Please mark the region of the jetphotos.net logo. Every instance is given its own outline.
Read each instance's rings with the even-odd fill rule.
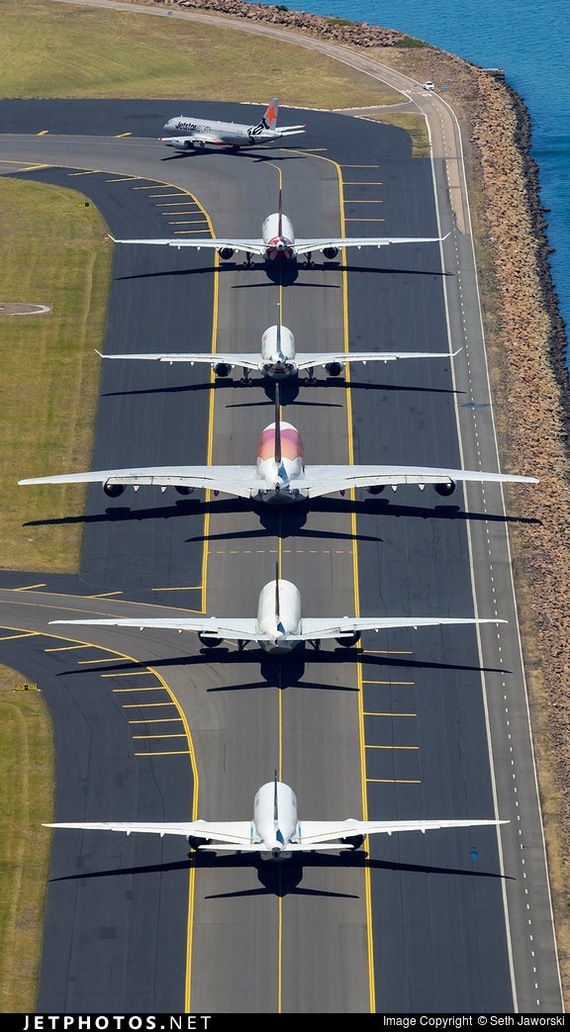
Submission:
[[[20,1028],[25,1032],[34,1032],[39,1029],[45,1032],[101,1032],[149,1032],[156,1032],[180,1030],[180,1032],[215,1032],[211,1015],[186,1014],[124,1015],[19,1015],[23,1020]]]

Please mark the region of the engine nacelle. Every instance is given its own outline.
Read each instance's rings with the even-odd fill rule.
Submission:
[[[213,368],[216,376],[218,377],[225,378],[229,376],[233,367],[228,363],[220,362],[214,364]]]
[[[338,254],[338,247],[325,247],[322,252],[325,258],[330,260],[336,258]]]
[[[198,632],[198,637],[202,645],[207,648],[214,648],[219,646],[222,642],[224,638],[216,637],[210,633],[206,632]]]
[[[196,851],[199,850],[200,846],[207,845],[211,844],[212,839],[205,839],[190,835],[188,838],[188,843],[191,849]]]
[[[125,485],[117,483],[103,483],[103,489],[106,495],[112,498],[118,497],[124,493],[125,489]]]
[[[176,492],[184,496],[188,496],[194,493],[195,487],[191,486],[181,485],[177,485],[175,488]]]
[[[372,495],[378,495],[384,491],[386,485],[379,484],[375,485],[371,485],[367,487],[367,492]]]
[[[218,253],[220,257],[224,260],[231,259],[234,253],[234,249],[226,246],[227,247],[222,247],[218,249]]]
[[[443,497],[447,497],[453,494],[456,488],[455,482],[451,481],[448,483],[435,484],[435,490],[439,495]]]
[[[345,648],[350,648],[357,644],[360,640],[361,636],[361,632],[353,632],[342,635],[336,638],[337,643],[341,646]]]
[[[167,141],[167,145],[178,151],[188,151],[192,149],[192,144],[190,140],[182,138],[172,138],[171,140]]]
[[[344,844],[351,845],[354,850],[359,849],[363,845],[364,839],[364,835],[356,835],[354,836],[349,836],[341,839],[340,841]]]
[[[340,375],[343,369],[343,364],[337,361],[328,363],[324,366],[329,376],[335,377]]]

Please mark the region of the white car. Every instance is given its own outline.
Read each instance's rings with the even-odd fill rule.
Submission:
[[[431,91],[435,89],[435,85],[434,83],[430,81],[425,81],[427,82],[422,83],[422,87],[426,90]]]

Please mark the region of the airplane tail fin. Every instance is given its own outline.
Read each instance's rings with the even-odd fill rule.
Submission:
[[[273,98],[266,109],[262,118],[257,128],[274,130],[277,124],[278,110],[278,98]]]
[[[275,415],[274,419],[275,427],[275,432],[274,445],[275,451],[274,458],[277,465],[280,466],[282,459],[281,439],[280,416],[280,387],[279,383],[276,383],[275,390]]]

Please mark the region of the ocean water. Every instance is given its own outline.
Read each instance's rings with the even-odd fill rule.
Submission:
[[[290,9],[345,18],[402,31],[482,67],[499,67],[504,69],[507,81],[523,99],[530,115],[532,130],[532,153],[539,169],[541,204],[550,211],[547,215],[549,244],[554,250],[550,259],[552,274],[568,336],[570,331],[570,7],[565,0],[461,0],[354,0],[283,0]],[[270,6],[270,0],[257,0]]]

